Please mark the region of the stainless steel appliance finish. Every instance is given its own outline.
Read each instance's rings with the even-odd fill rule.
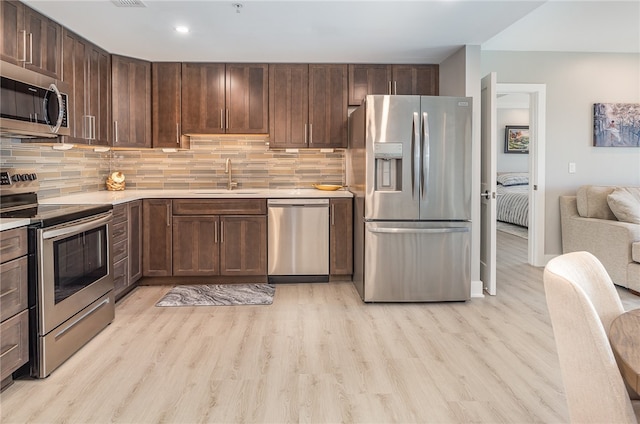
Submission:
[[[28,292],[30,347],[29,372],[34,377],[45,377],[112,321],[114,317],[114,307],[111,240],[112,205],[41,205],[37,204],[38,176],[33,169],[0,169],[0,216],[10,218],[28,218],[30,222],[28,229]]]
[[[355,196],[354,261],[354,284],[364,301],[438,301],[467,300],[470,295],[471,145],[471,98],[420,96],[367,96],[363,105],[354,110],[349,119],[350,131],[350,144],[347,156],[347,184]]]
[[[268,204],[268,282],[319,282],[328,281],[329,267],[329,199],[269,199]]]
[[[0,96],[2,100],[0,110],[0,135],[15,138],[54,138],[60,135],[71,135],[68,120],[68,104],[67,87],[65,83],[3,61],[0,65],[1,92]]]

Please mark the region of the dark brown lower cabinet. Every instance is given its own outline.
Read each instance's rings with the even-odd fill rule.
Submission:
[[[266,275],[267,267],[267,216],[235,216],[229,215],[220,217],[221,232],[220,255],[220,273],[227,276]]]
[[[353,272],[353,207],[351,198],[331,198],[330,204],[330,275],[350,276]]]
[[[142,238],[142,230],[141,226],[142,218],[142,201],[138,200],[114,206],[113,213],[112,248],[113,261],[114,293],[117,300],[123,296],[133,288],[142,276],[142,258],[141,254]]]
[[[144,277],[178,277],[199,276],[203,277],[230,276],[267,276],[267,220],[266,199],[184,199],[166,200],[150,199],[144,201]]]
[[[168,199],[144,199],[143,205],[143,277],[168,277],[172,275],[172,200]]]

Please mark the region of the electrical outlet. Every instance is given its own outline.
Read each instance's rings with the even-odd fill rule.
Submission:
[[[572,162],[569,162],[568,167],[568,171],[571,175],[572,174],[576,173],[576,163]]]

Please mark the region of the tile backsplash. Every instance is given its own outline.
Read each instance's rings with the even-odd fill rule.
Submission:
[[[75,148],[65,151],[53,150],[50,145],[23,143],[14,139],[0,139],[0,166],[14,168],[34,168],[41,178],[39,196],[43,198],[106,189],[105,182],[110,172],[117,171],[125,173],[127,189],[197,189],[226,188],[228,175],[224,173],[226,159],[231,158],[233,180],[238,182],[238,188],[305,188],[314,183],[344,184],[345,167],[344,152],[339,150],[331,152],[301,149],[291,153],[279,150],[269,150],[264,136],[200,136],[191,138],[191,149],[165,153],[162,149],[116,150],[100,153],[88,148]]]

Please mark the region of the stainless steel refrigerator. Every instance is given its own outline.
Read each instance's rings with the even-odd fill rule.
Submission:
[[[366,96],[364,103],[353,111],[349,118],[349,148],[347,152],[347,185],[355,195],[354,218],[354,283],[364,302],[401,302],[462,301],[470,298],[471,160],[471,98],[432,96],[385,96]]]

